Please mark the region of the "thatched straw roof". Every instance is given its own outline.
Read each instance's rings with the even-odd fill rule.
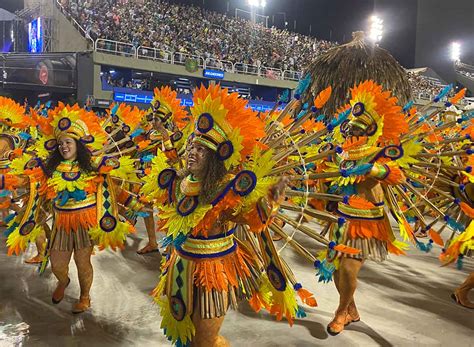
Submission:
[[[403,68],[388,51],[370,43],[365,42],[363,32],[355,32],[351,42],[331,49],[316,58],[308,67],[304,75],[311,73],[311,83],[302,100],[312,105],[313,98],[326,87],[331,86],[333,91],[332,96],[321,112],[328,117],[332,117],[338,107],[348,103],[349,89],[364,80],[371,79],[380,84],[398,98],[401,107],[411,99],[411,90],[406,72]]]

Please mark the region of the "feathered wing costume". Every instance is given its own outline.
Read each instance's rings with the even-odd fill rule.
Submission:
[[[39,137],[22,157],[13,161],[10,172],[2,177],[13,188],[22,183],[29,187],[23,208],[11,216],[7,231],[8,235],[7,243],[9,254],[18,254],[26,248],[27,244],[35,239],[40,231],[42,211],[47,204],[52,203],[53,219],[53,232],[50,242],[63,233],[69,234],[76,233],[79,229],[86,230],[92,242],[102,248],[122,248],[127,235],[134,231],[133,227],[119,216],[119,202],[125,202],[129,197],[123,194],[114,178],[137,179],[129,158],[125,156],[120,157],[98,156],[92,157],[93,171],[84,173],[76,162],[63,160],[49,177],[45,170],[45,160],[57,149],[59,137],[65,135],[83,143],[91,153],[98,152],[109,141],[107,134],[96,115],[79,107],[60,104],[56,109],[49,110],[48,121],[39,126]],[[141,208],[137,203],[134,208]]]
[[[302,288],[280,258],[272,242],[268,227],[272,222],[273,211],[277,205],[268,198],[270,189],[278,180],[278,176],[270,174],[275,164],[273,151],[259,141],[266,136],[264,124],[236,93],[230,94],[216,85],[208,88],[201,87],[194,93],[194,105],[190,112],[196,121],[192,140],[214,151],[227,170],[227,174],[216,184],[210,201],[204,200],[199,182],[190,175],[185,177],[173,167],[168,166],[166,156],[161,152],[153,159],[151,173],[147,176],[141,193],[154,200],[160,216],[160,229],[166,232],[166,242],[170,244],[170,253],[164,262],[160,282],[153,292],[156,301],[160,306],[163,319],[161,326],[169,340],[178,345],[187,345],[194,340],[196,322],[224,316],[229,306],[235,308],[239,299],[246,299],[256,311],[266,308],[279,319],[286,317],[291,323],[296,316],[304,314],[296,301],[294,291],[298,293],[304,302],[312,306],[317,305],[312,294]]]

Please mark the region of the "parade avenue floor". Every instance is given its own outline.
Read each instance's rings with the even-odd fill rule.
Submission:
[[[362,321],[349,325],[344,332],[334,338],[326,333],[326,326],[332,318],[338,303],[338,296],[333,283],[326,284],[318,283],[312,265],[296,255],[291,249],[285,248],[282,253],[302,284],[316,295],[318,308],[306,308],[307,318],[298,320],[291,329],[285,321],[277,322],[266,313],[255,314],[246,303],[241,305],[238,312],[230,311],[224,322],[222,333],[234,346],[284,347],[302,346],[474,346],[474,311],[456,305],[450,298],[451,291],[461,283],[469,272],[474,270],[473,261],[466,258],[463,271],[456,270],[454,266],[440,268],[437,257],[440,251],[437,246],[429,255],[412,248],[407,256],[393,256],[383,264],[367,262],[361,271],[356,300]],[[24,260],[33,255],[33,246],[22,256],[7,257],[4,236],[0,237],[0,346],[102,346],[171,346],[160,330],[160,315],[149,294],[158,281],[160,260],[159,253],[143,256],[136,255],[137,249],[144,245],[146,237],[143,224],[139,222],[137,234],[129,238],[126,249],[122,252],[102,251],[93,256],[94,280],[91,293],[92,309],[81,315],[74,315],[70,312],[72,304],[79,294],[75,265],[71,262],[70,269],[71,284],[66,293],[65,300],[56,306],[51,303],[51,294],[57,282],[49,268],[41,278],[36,267],[24,264]],[[295,237],[312,251],[318,250],[297,235]]]

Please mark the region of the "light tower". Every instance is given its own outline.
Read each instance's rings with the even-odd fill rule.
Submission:
[[[369,33],[369,38],[374,44],[378,44],[382,39],[383,31],[383,19],[382,19],[376,15],[372,15],[369,20],[370,24]]]

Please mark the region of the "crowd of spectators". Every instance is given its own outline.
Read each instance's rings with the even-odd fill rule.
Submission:
[[[436,79],[427,77],[418,73],[408,72],[409,81],[412,91],[412,95],[415,97],[422,96],[431,98],[433,96],[437,95],[441,90],[444,87],[440,81]]]
[[[208,64],[216,60],[238,62],[251,66],[276,68],[281,70],[300,71],[317,55],[337,44],[284,30],[268,28],[241,18],[234,18],[221,13],[206,10],[198,6],[170,4],[165,0],[144,0],[138,5],[136,1],[102,0],[63,0],[63,6],[76,20],[94,40],[98,38],[131,43],[134,47],[142,46],[160,49],[163,55],[170,54],[167,52],[186,54],[202,57]]]
[[[106,83],[110,87],[128,88],[142,90],[151,90],[152,88],[151,84],[151,80],[148,79],[126,78],[124,76],[118,75],[114,76],[114,74],[107,72],[101,74],[102,81]]]

